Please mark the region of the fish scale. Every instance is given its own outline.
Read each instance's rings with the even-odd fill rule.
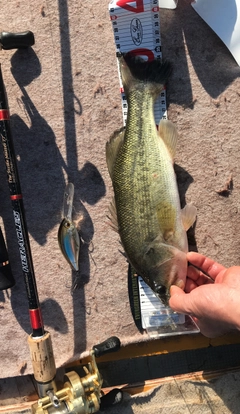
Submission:
[[[164,172],[164,166],[162,164],[157,150],[159,138],[157,134],[155,123],[152,115],[153,111],[153,98],[148,94],[141,95],[142,106],[139,102],[139,92],[129,97],[129,119],[132,121],[127,124],[125,133],[126,141],[120,152],[115,165],[114,174],[115,183],[114,184],[116,201],[117,205],[120,199],[120,205],[127,205],[129,213],[126,214],[125,210],[119,208],[117,212],[119,228],[123,244],[127,251],[132,244],[132,240],[136,240],[136,233],[138,242],[135,243],[134,250],[138,248],[144,242],[152,241],[158,234],[158,224],[156,216],[156,206],[153,205],[153,195],[150,191],[152,176],[157,169],[150,166],[159,165],[159,171]],[[162,198],[164,193],[166,193],[166,189],[159,186]],[[148,121],[147,125],[141,118],[142,113]],[[163,187],[168,186],[169,177],[167,177],[167,182],[163,182]],[[137,153],[135,147],[140,144]],[[139,143],[139,137],[144,137],[141,141]],[[127,137],[130,137],[128,141]]]

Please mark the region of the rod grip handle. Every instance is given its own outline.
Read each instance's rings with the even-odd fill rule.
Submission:
[[[15,282],[13,276],[11,268],[9,261],[8,254],[1,228],[0,226],[0,291],[8,289],[14,286]]]
[[[33,369],[34,377],[37,382],[43,383],[47,383],[52,381],[56,374],[56,369],[53,351],[51,339],[49,332],[45,332],[43,336],[39,338],[34,338],[31,334],[28,338],[28,342],[30,350],[31,358]]]
[[[25,32],[14,33],[10,32],[1,32],[0,35],[0,42],[2,49],[7,50],[13,49],[26,48],[34,45],[35,41],[33,32],[29,31],[25,31]]]

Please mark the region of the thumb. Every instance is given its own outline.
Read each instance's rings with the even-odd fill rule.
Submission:
[[[187,294],[180,288],[174,285],[172,285],[170,289],[170,293],[169,306],[175,311],[179,313],[190,314],[191,314],[191,312],[189,308],[189,299],[188,294]]]

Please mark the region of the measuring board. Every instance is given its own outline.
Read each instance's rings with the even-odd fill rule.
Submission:
[[[109,10],[117,53],[130,52],[134,54],[150,60],[154,59],[162,59],[160,32],[160,28],[159,5],[158,0],[136,0],[132,2],[124,0],[112,0],[109,5]],[[156,124],[157,126],[161,118],[167,118],[166,101],[166,93],[164,89],[155,103],[154,112]],[[127,114],[127,103],[123,88],[119,69],[118,68],[119,75],[120,89],[122,100],[123,123],[126,124]]]
[[[112,25],[116,49],[116,53],[125,53],[129,52],[146,60],[162,59],[161,39],[160,28],[160,19],[159,12],[161,2],[165,7],[176,8],[177,1],[171,0],[136,0],[132,1],[122,0],[112,0],[109,5],[109,12]],[[137,278],[137,284],[134,272],[130,266],[129,275],[129,292],[131,308],[135,322],[138,327],[147,331],[150,336],[166,336],[199,331],[194,322],[189,317],[175,313],[169,308],[165,307],[139,275]],[[166,91],[163,90],[157,100],[154,107],[154,114],[157,127],[160,120],[167,118]],[[128,107],[118,65],[118,70],[122,103],[123,124],[126,125]]]

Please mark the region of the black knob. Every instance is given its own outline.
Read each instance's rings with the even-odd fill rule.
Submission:
[[[0,42],[2,49],[7,50],[13,49],[26,48],[31,46],[34,45],[35,41],[33,32],[29,31],[25,31],[25,32],[14,33],[8,32],[1,32],[0,35]]]
[[[121,344],[119,338],[112,336],[103,342],[97,345],[94,345],[93,348],[94,352],[96,357],[99,357],[105,354],[118,351],[120,348]]]

